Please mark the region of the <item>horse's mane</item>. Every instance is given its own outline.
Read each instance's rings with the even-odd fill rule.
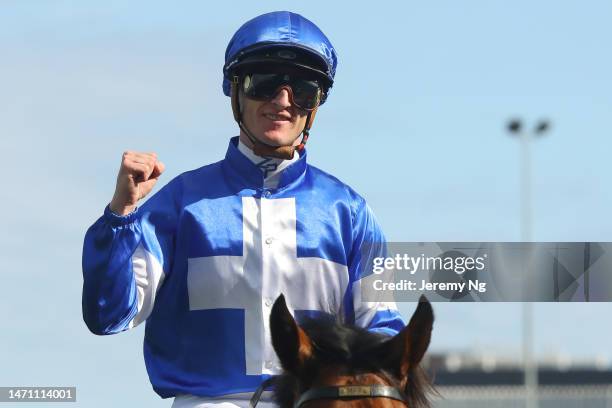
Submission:
[[[304,368],[304,375],[299,378],[286,372],[280,376],[275,383],[274,395],[275,401],[280,407],[293,407],[296,395],[309,387],[309,380],[313,380],[318,368],[331,365],[346,367],[350,370],[350,375],[370,373],[381,373],[393,382],[391,385],[399,388],[399,379],[383,366],[383,362],[379,355],[375,352],[381,344],[391,338],[387,335],[371,332],[357,326],[345,325],[330,320],[318,319],[306,319],[300,323],[300,327],[307,333],[314,347],[313,357],[309,360]],[[426,394],[432,390],[431,383],[419,365],[410,369],[406,386],[403,391],[410,408],[421,408],[430,407]]]

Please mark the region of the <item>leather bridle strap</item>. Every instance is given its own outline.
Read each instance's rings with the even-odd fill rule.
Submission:
[[[303,393],[292,408],[299,408],[304,404],[310,401],[320,399],[335,399],[358,398],[370,398],[381,397],[394,399],[405,403],[406,399],[399,390],[391,386],[377,385],[371,385],[367,386],[349,386],[327,387],[319,387],[310,389]]]
[[[271,376],[260,384],[260,385],[251,398],[249,404],[251,408],[255,408],[260,399],[262,394],[266,388],[272,385],[277,380],[278,376]]]

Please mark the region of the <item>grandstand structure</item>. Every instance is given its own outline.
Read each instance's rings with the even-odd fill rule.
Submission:
[[[425,364],[439,395],[432,398],[434,408],[466,408],[470,407],[483,408],[521,408],[526,406],[523,368],[518,359],[462,353],[430,354]],[[603,358],[588,360],[571,360],[564,356],[554,356],[538,362],[538,387],[536,400],[538,408],[572,408],[576,407],[593,408],[612,408],[612,365]]]

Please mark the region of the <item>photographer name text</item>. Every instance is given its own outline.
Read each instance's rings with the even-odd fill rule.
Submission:
[[[416,282],[409,280],[401,280],[397,282],[387,282],[379,279],[373,281],[373,288],[378,291],[443,291],[464,292],[467,288],[467,291],[486,292],[486,282],[481,282],[478,280],[470,280],[466,282],[430,282],[423,280]]]

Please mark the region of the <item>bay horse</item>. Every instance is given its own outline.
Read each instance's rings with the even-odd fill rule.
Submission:
[[[434,389],[419,364],[429,346],[434,318],[431,304],[423,295],[408,325],[394,337],[371,332],[361,328],[321,319],[313,319],[297,324],[287,307],[284,296],[280,295],[275,302],[270,315],[270,326],[272,343],[284,372],[272,380],[274,400],[282,408],[343,408],[347,407],[370,408],[420,408],[429,406],[427,394]]]

